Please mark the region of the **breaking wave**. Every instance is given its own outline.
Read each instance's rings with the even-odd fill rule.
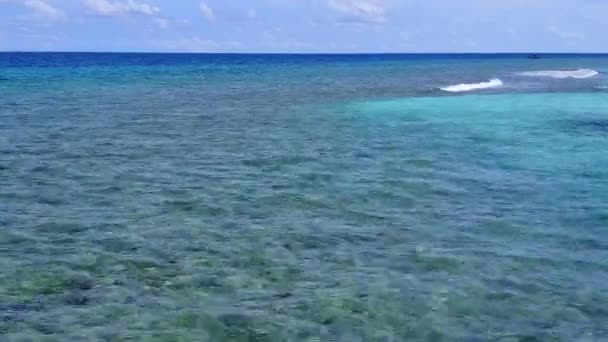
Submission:
[[[580,69],[576,70],[553,70],[535,71],[521,72],[516,74],[520,76],[533,77],[548,77],[558,79],[572,78],[579,79],[583,79],[593,77],[599,74],[599,72],[595,70],[589,69]]]
[[[476,90],[485,89],[495,88],[503,86],[503,82],[499,79],[492,79],[487,82],[476,83],[470,84],[464,84],[452,85],[447,87],[439,88],[442,90],[448,92],[464,92]]]

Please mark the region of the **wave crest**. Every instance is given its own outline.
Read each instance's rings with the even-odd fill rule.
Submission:
[[[516,74],[520,76],[533,77],[548,77],[558,79],[572,78],[579,79],[583,79],[593,77],[599,74],[599,72],[595,70],[589,69],[580,69],[576,70],[553,70],[535,71],[521,72]]]
[[[476,90],[485,89],[495,88],[503,86],[503,82],[499,79],[492,79],[487,82],[476,83],[472,84],[464,84],[452,85],[447,87],[439,88],[442,90],[448,92],[464,92]]]

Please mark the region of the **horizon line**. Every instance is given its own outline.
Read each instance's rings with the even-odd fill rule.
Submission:
[[[124,54],[189,54],[212,55],[459,55],[514,55],[518,54],[541,55],[561,55],[565,54],[582,55],[608,55],[608,52],[547,52],[529,51],[507,52],[233,52],[220,52],[214,51],[204,52],[182,51],[111,51],[89,50],[50,50],[46,51],[42,50],[0,50],[0,53],[82,53],[101,54],[105,53]]]

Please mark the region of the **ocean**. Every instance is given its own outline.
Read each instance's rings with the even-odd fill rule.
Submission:
[[[0,341],[526,341],[608,341],[608,55],[555,54],[532,60],[523,54],[475,55],[303,55],[49,53],[0,53]]]

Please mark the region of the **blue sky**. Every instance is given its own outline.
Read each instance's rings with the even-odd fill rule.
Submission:
[[[0,0],[0,50],[55,51],[146,51],[181,52],[502,52],[534,51],[555,52],[606,52],[608,48],[608,1],[602,0],[237,0]]]

